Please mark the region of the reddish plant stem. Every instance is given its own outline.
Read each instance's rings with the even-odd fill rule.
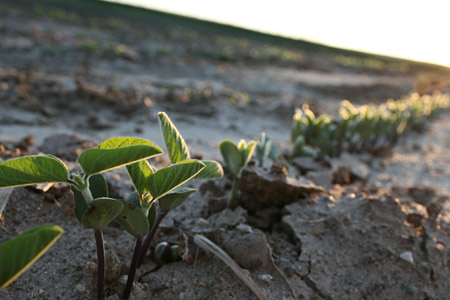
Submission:
[[[151,231],[146,237],[142,246],[139,256],[137,267],[139,267],[142,265],[143,261],[152,241],[155,234],[160,224],[163,219],[167,214],[170,211],[163,211],[161,210],[158,215],[155,223]]]
[[[123,293],[122,299],[124,300],[128,300],[130,296],[133,285],[137,267],[137,263],[142,244],[142,238],[138,237],[136,241],[136,243],[134,251],[133,256],[128,275],[127,283]]]
[[[97,276],[97,295],[98,300],[104,300],[105,298],[104,290],[105,274],[105,252],[103,238],[102,230],[100,229],[95,229],[94,231],[95,235],[97,250],[98,263]]]

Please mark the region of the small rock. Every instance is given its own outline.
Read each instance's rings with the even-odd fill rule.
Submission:
[[[236,227],[237,230],[243,233],[251,233],[253,232],[252,227],[246,224],[245,224],[242,223],[237,226]]]
[[[333,180],[332,178],[332,183],[336,184],[340,184],[342,185],[351,183],[351,173],[348,169],[347,167],[343,166],[339,167],[332,173]]]
[[[258,277],[258,279],[268,284],[273,280],[273,277],[269,274],[259,274]]]
[[[198,226],[202,226],[204,227],[209,226],[209,221],[203,218],[198,218],[196,223]]]
[[[233,211],[230,209],[226,209],[222,212],[212,216],[216,219],[215,221],[215,225],[217,228],[232,227],[237,225],[238,224],[246,221],[246,219],[241,210],[236,209]]]
[[[406,215],[406,221],[410,224],[411,224],[416,228],[420,227],[422,224],[422,219],[424,218],[421,214],[415,213],[411,213]]]
[[[123,275],[119,277],[118,282],[123,285],[126,285],[128,279],[128,275]]]
[[[307,173],[306,178],[307,179],[312,181],[315,185],[322,186],[331,186],[332,184],[333,179],[332,174],[329,170],[325,170],[323,171],[312,171]]]
[[[223,198],[211,197],[210,197],[204,196],[208,198],[208,213],[211,214],[217,213],[223,211],[227,206],[227,198],[221,197]]]
[[[296,157],[298,158],[294,158],[292,162],[294,166],[298,168],[302,174],[304,174],[310,171],[319,171],[324,169],[324,166],[315,160],[315,158],[309,157]]]
[[[71,161],[75,161],[81,151],[87,148],[92,147],[96,144],[92,141],[81,138],[78,134],[59,133],[61,134],[55,134],[45,138],[40,148],[43,153],[55,155],[61,158],[66,159]]]
[[[408,288],[406,288],[408,293],[411,294],[416,294],[418,291],[417,287],[415,285],[411,284],[406,287]]]
[[[86,287],[85,285],[80,283],[81,284],[77,284],[74,289],[76,292],[80,293],[84,293],[86,291]]]
[[[246,234],[237,238],[233,238],[228,240],[224,243],[224,249],[241,267],[249,270],[254,269],[263,268],[269,266],[271,262],[269,249],[268,249],[266,237],[262,232],[255,232]],[[246,253],[247,255],[242,255]]]
[[[406,251],[402,253],[401,253],[399,257],[404,260],[411,263],[415,263],[414,262],[413,256],[411,251]]]
[[[409,195],[414,199],[414,201],[423,205],[426,206],[431,202],[436,195],[436,189],[432,187],[422,186],[418,186],[420,187],[410,187],[408,190]]]

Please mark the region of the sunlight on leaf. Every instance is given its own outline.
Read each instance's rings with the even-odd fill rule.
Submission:
[[[34,262],[46,252],[61,235],[63,231],[60,227],[52,225],[43,225],[29,230],[14,238],[5,242],[0,245],[0,290],[4,288],[12,282],[34,263]]]
[[[175,126],[167,115],[167,114],[163,112],[159,112],[158,116],[160,120],[161,129],[171,163],[176,163],[181,161],[190,159],[190,155],[189,150],[183,138]]]
[[[41,183],[56,182],[68,182],[68,170],[64,163],[56,157],[49,155],[37,155],[35,156],[26,156],[8,160],[0,164],[0,187],[7,187],[29,185]]]
[[[149,189],[151,194],[155,200],[173,190],[187,181],[192,178],[202,170],[205,166],[202,162],[195,160],[186,160],[188,161],[183,161],[165,168],[160,169],[151,175],[149,179]]]
[[[97,148],[89,149],[82,152],[78,158],[78,161],[87,175],[89,175],[102,172],[129,164],[161,154],[162,150],[158,146],[151,142],[144,139],[134,138],[113,138],[107,140],[99,145]]]

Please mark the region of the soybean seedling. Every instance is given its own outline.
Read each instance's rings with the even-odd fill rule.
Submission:
[[[129,272],[127,284],[121,299],[128,299],[131,291],[137,267],[141,265],[162,219],[172,210],[180,205],[193,193],[198,190],[191,188],[184,188],[180,186],[192,179],[202,179],[219,178],[223,176],[223,171],[221,165],[214,161],[203,161],[191,159],[189,150],[183,138],[166,113],[158,113],[163,137],[171,163],[168,167],[156,170],[145,160],[127,166],[127,170],[136,191],[126,201],[122,200],[125,208],[116,220],[124,226],[126,230],[136,238],[136,244]]]
[[[234,176],[233,180],[232,189],[230,197],[228,201],[228,207],[234,207],[238,191],[238,187],[240,178],[242,171],[248,163],[253,154],[256,145],[256,141],[251,141],[247,143],[242,139],[237,145],[228,139],[221,142],[219,146],[220,151],[227,166],[230,171]]]
[[[104,246],[102,229],[119,216],[124,208],[123,202],[117,199],[109,198],[106,182],[101,173],[113,169],[161,154],[162,150],[152,142],[143,139],[123,137],[124,138],[112,138],[105,141],[95,148],[88,149],[82,152],[77,159],[82,168],[83,172],[69,175],[66,165],[56,157],[49,155],[38,155],[21,157],[6,161],[0,164],[0,188],[4,187],[21,186],[43,183],[56,182],[62,182],[69,183],[75,195],[75,201],[74,214],[83,226],[94,230],[96,242],[98,259],[97,286],[97,299],[105,299],[103,288],[104,284]]]
[[[259,162],[259,164],[262,168],[264,166],[264,162],[268,159],[273,160],[271,161],[276,162],[278,161],[278,157],[280,154],[279,150],[277,146],[273,141],[273,140],[268,137],[265,132],[262,132],[259,140],[255,148],[255,154]]]
[[[51,247],[54,243],[61,235],[63,231],[60,227],[53,225],[42,225],[27,231],[12,239],[0,244],[0,290],[7,286],[24,272]]]

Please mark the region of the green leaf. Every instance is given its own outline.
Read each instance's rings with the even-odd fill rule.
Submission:
[[[68,182],[68,172],[67,168],[63,162],[55,157],[50,155],[37,155],[35,156],[26,156],[13,159],[0,163],[0,188],[5,187],[20,186],[52,182]]]
[[[63,231],[60,227],[52,225],[43,225],[31,229],[12,239],[7,241],[0,245],[0,290],[7,286],[18,277],[49,249],[53,244],[61,235]]]
[[[123,205],[123,209],[119,216],[115,220],[120,224],[132,235],[138,238],[143,237],[148,234],[150,225],[146,215],[144,213],[141,208],[131,203],[124,200],[119,200]]]
[[[88,182],[89,180],[89,188],[93,198],[97,198],[108,197],[108,188],[106,180],[102,174],[96,174],[89,177]],[[73,191],[75,200],[74,213],[79,222],[81,222],[81,218],[88,208],[87,202],[83,197],[81,192],[73,186],[71,186],[71,190]]]
[[[127,199],[126,201],[140,208],[141,208],[141,203],[140,196],[137,192],[133,192]]]
[[[192,178],[202,170],[205,166],[203,163],[197,160],[186,160],[170,166],[159,170],[152,174],[149,179],[149,189],[151,194],[155,200],[168,193]]]
[[[78,161],[87,175],[89,175],[102,172],[129,164],[161,154],[162,150],[156,145],[148,140],[137,138],[129,138],[112,138],[105,141],[96,148],[88,149],[82,152],[78,158]]]
[[[190,160],[190,155],[189,150],[183,138],[175,126],[167,115],[167,114],[163,112],[159,112],[158,115],[160,122],[162,134],[165,142],[169,157],[172,164],[185,160]]]
[[[229,140],[225,140],[220,143],[219,148],[226,164],[231,173],[235,174],[233,175],[238,175],[241,169],[242,163],[242,156],[236,145],[231,141]]]
[[[154,202],[150,205],[147,218],[149,222],[149,231],[152,230],[156,222],[157,216],[157,209],[156,202]]]
[[[147,182],[150,175],[154,173],[152,168],[146,160],[142,160],[140,161],[126,166],[128,173],[137,192],[141,195],[143,195],[149,192]]]
[[[218,162],[210,160],[203,160],[201,161],[204,165],[205,163],[205,168],[197,174],[194,178],[195,179],[214,179],[223,177],[223,169],[221,165]]]
[[[162,210],[167,211],[171,210],[177,207],[183,203],[191,194],[197,191],[197,189],[187,188],[177,188],[159,199],[159,205]]]
[[[257,143],[254,141],[250,141],[247,145],[247,146],[242,148],[241,152],[242,156],[242,159],[241,168],[244,168],[247,164],[248,163],[252,156]]]
[[[96,199],[90,203],[88,209],[86,210],[81,218],[81,222],[85,228],[98,229],[102,229],[106,227],[109,223],[119,216],[124,207],[121,201],[115,199],[109,198],[100,198]]]

